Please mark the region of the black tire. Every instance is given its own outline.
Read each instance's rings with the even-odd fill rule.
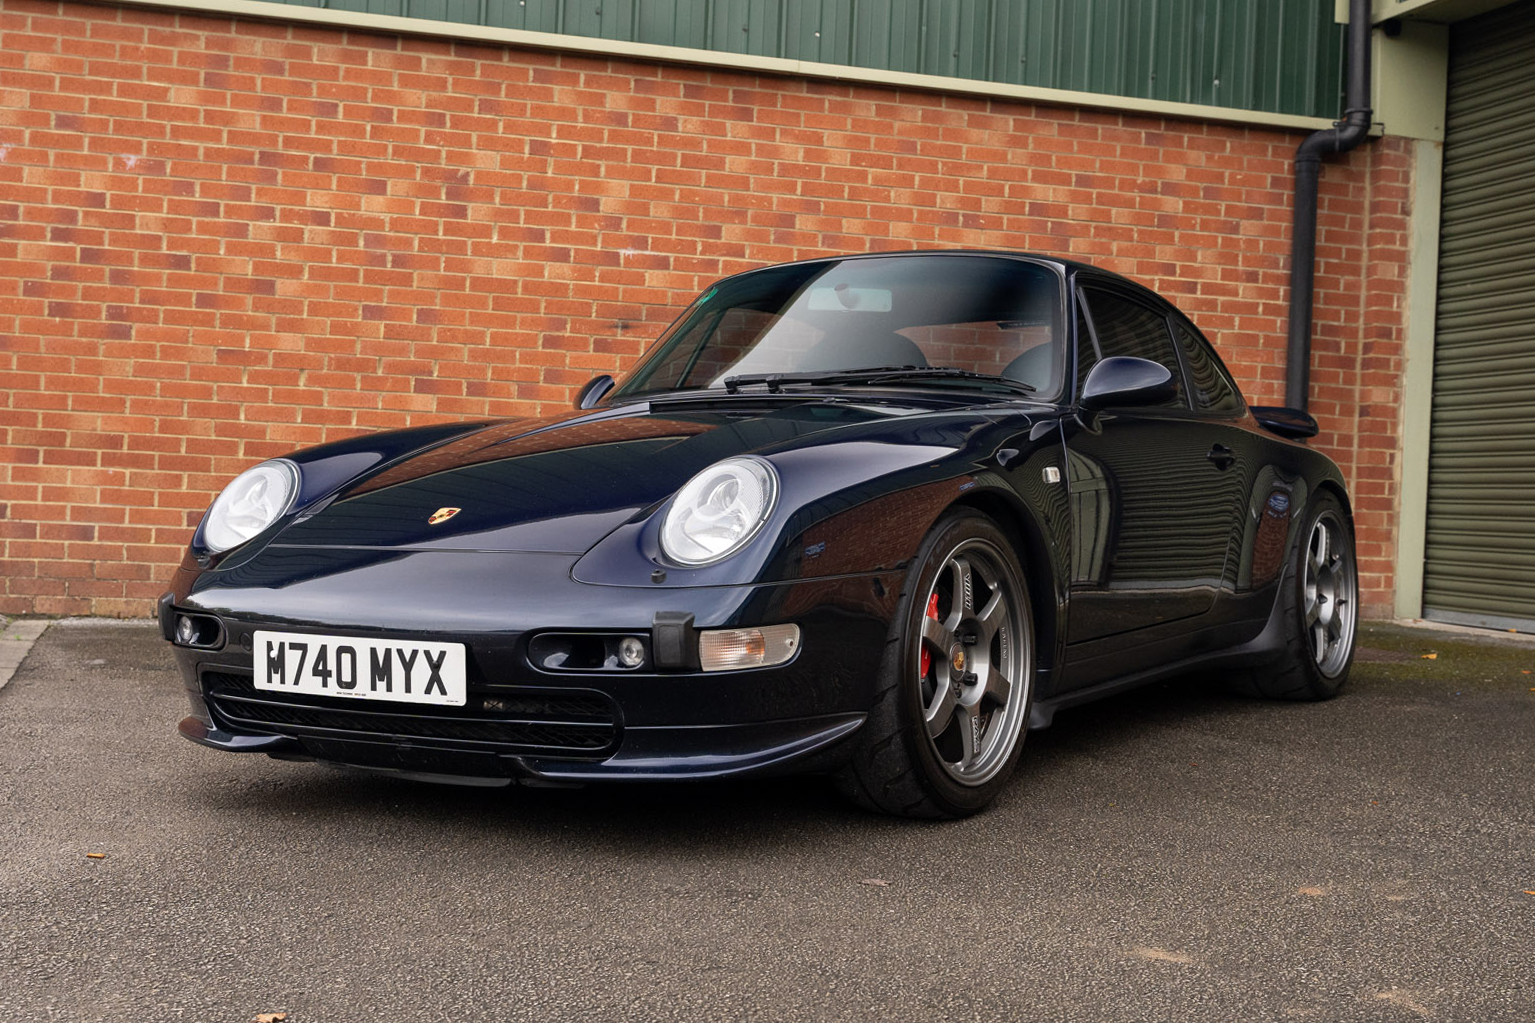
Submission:
[[[1347,681],[1353,659],[1358,609],[1358,577],[1353,532],[1347,514],[1336,497],[1324,491],[1314,499],[1291,556],[1280,589],[1285,642],[1284,652],[1268,663],[1246,669],[1232,677],[1233,688],[1245,695],[1267,699],[1320,700],[1334,698]]]
[[[1006,783],[1017,762],[1026,730],[1034,685],[1034,634],[1027,589],[1011,542],[989,518],[964,509],[945,516],[925,538],[908,573],[882,659],[878,694],[849,763],[836,777],[839,789],[857,804],[871,810],[908,817],[951,818],[971,815],[989,804]]]

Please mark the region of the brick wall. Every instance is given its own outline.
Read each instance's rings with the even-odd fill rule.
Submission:
[[[596,373],[623,370],[701,284],[752,265],[824,254],[930,246],[1011,247],[1093,260],[1168,293],[1214,338],[1252,400],[1281,401],[1292,133],[645,63],[71,3],[0,0],[0,614],[147,614],[204,507],[227,479],[256,460],[356,432],[458,417],[538,414],[567,408],[573,389]],[[1389,609],[1409,166],[1406,147],[1387,138],[1324,168],[1319,250],[1314,410],[1356,493],[1367,611]]]

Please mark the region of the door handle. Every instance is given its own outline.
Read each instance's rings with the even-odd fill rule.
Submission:
[[[1223,471],[1229,468],[1237,460],[1234,452],[1229,448],[1217,442],[1207,454],[1207,459],[1213,463],[1219,469]]]

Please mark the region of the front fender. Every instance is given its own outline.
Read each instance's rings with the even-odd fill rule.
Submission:
[[[660,526],[669,503],[615,530],[579,559],[572,573],[578,581],[596,585],[692,587],[733,586],[904,570],[923,537],[948,507],[998,487],[1015,506],[1020,499],[990,467],[1002,440],[1016,435],[993,424],[979,424],[956,445],[891,443],[859,440],[765,453],[779,474],[782,490],[778,504],[759,536],[736,554],[713,565],[691,568],[670,563],[659,545]]]

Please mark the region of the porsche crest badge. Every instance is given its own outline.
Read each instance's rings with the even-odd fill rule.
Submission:
[[[436,525],[446,521],[459,513],[462,509],[455,507],[444,507],[439,509],[429,517],[428,522],[431,525]]]

